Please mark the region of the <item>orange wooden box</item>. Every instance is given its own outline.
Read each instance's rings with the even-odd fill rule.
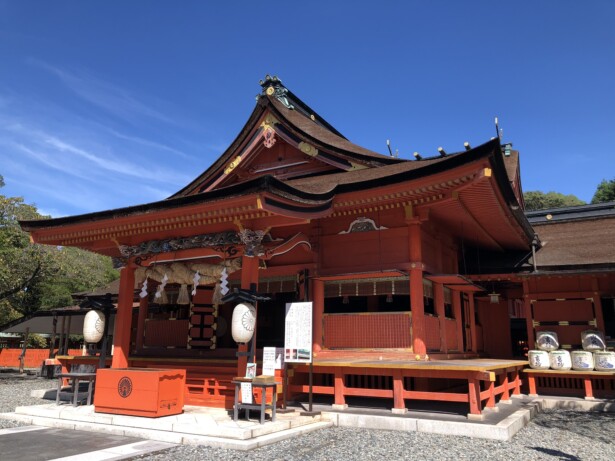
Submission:
[[[124,368],[122,369],[98,369],[96,377],[94,403],[96,412],[149,417],[158,417],[179,414],[183,411],[186,370],[171,369]]]

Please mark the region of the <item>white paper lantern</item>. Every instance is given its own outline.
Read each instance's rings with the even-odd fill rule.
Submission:
[[[105,316],[101,311],[95,310],[90,310],[85,316],[84,320],[83,329],[83,334],[85,342],[90,343],[98,343],[102,339],[104,332],[105,320]]]
[[[571,352],[572,368],[573,370],[584,371],[590,371],[594,369],[594,360],[592,352],[581,350],[576,350]]]
[[[536,345],[538,349],[545,351],[553,351],[559,349],[559,344],[558,337],[556,333],[552,331],[541,331],[536,333]]]
[[[236,306],[233,312],[231,329],[232,331],[232,336],[235,342],[240,343],[246,343],[250,341],[253,335],[256,322],[256,310],[253,305],[246,303],[241,303]]]
[[[570,353],[566,350],[557,350],[549,352],[549,357],[550,367],[555,370],[570,370],[572,367],[572,363]]]
[[[529,364],[532,369],[537,369],[544,370],[549,369],[550,365],[549,357],[549,353],[545,351],[539,350],[528,350],[528,358]]]
[[[605,351],[598,351],[594,353],[594,357],[595,367],[596,371],[606,371],[611,372],[615,371],[615,352]]]

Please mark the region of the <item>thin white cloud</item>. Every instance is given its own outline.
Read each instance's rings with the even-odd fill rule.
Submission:
[[[131,136],[120,133],[115,130],[111,128],[105,127],[112,135],[120,139],[127,140],[148,147],[169,152],[175,154],[176,154],[188,159],[193,159],[193,157],[181,151],[161,143],[145,139],[135,136]]]
[[[21,142],[14,143],[23,151],[49,166],[56,169],[62,169],[65,173],[83,177],[77,171],[81,166],[92,174],[92,166],[116,174],[178,185],[184,184],[190,180],[188,176],[171,171],[149,164],[140,165],[125,161],[120,161],[111,155],[101,156],[74,144],[39,130],[29,128],[20,123],[5,125],[6,130],[21,135]],[[51,162],[49,153],[40,151],[42,147],[51,152],[55,151],[73,155],[72,159],[64,158],[70,163],[62,162],[61,158],[55,157]],[[74,163],[75,156],[89,162],[90,166]],[[40,148],[35,150],[26,145],[36,143]]]
[[[97,78],[84,72],[77,74],[39,60],[30,58],[25,61],[49,72],[59,78],[62,83],[82,99],[120,118],[133,122],[141,120],[145,117],[172,124],[177,124],[175,118],[171,118],[163,112],[140,100],[129,91],[118,86]]]

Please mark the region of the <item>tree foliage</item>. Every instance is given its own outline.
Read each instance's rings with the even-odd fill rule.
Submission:
[[[598,185],[595,193],[591,201],[592,204],[608,202],[615,201],[615,178],[609,181],[605,179]]]
[[[524,195],[525,209],[527,211],[531,211],[554,208],[583,205],[587,203],[585,202],[574,195],[565,195],[561,193],[551,191],[547,193],[539,191],[530,191],[523,194]]]
[[[0,195],[0,325],[20,316],[25,315],[44,309],[72,305],[71,293],[89,290],[105,285],[118,277],[117,271],[113,269],[110,258],[75,248],[50,246],[31,243],[28,234],[21,230],[17,220],[30,220],[44,218],[33,205],[26,204],[23,198]],[[0,175],[0,186],[4,183]]]

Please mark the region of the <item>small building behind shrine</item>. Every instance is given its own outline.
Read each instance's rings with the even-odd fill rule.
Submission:
[[[428,362],[438,359],[471,360],[481,357],[522,361],[540,329],[557,330],[564,347],[578,347],[583,329],[596,328],[615,338],[615,207],[611,204],[524,213],[519,154],[511,144],[494,137],[479,145],[412,160],[376,153],[352,143],[276,78],[267,76],[252,114],[231,145],[204,172],[168,199],[147,204],[55,219],[20,222],[36,243],[73,246],[113,257],[122,268],[115,326],[113,367],[181,368],[186,370],[185,403],[201,405],[228,405],[232,399],[229,383],[233,376],[243,376],[248,359],[247,345],[237,345],[231,333],[235,303],[224,303],[223,288],[247,290],[258,294],[255,340],[257,363],[263,347],[284,347],[286,303],[309,300],[313,306],[313,350],[315,369],[314,392],[338,396],[339,363],[355,367],[351,375],[344,375],[344,387],[353,388],[354,395],[391,396],[395,385],[425,393],[439,386],[427,376],[406,379],[386,371],[387,363]],[[307,369],[298,365],[289,375],[289,394],[306,391]],[[360,367],[363,359],[382,359],[382,369]]]

